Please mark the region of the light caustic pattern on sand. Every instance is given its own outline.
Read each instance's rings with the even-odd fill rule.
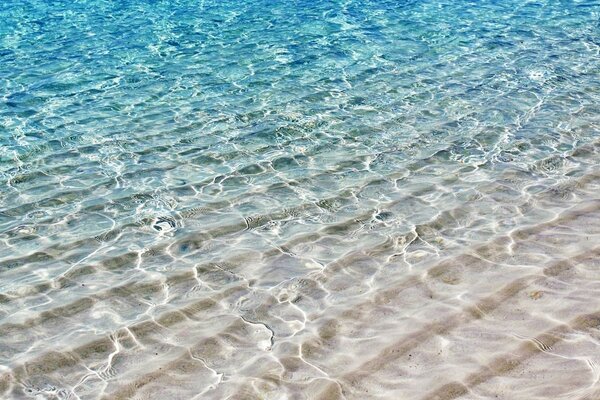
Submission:
[[[0,3],[0,398],[17,399],[600,399],[600,119],[600,4],[593,1],[244,1],[13,1]]]

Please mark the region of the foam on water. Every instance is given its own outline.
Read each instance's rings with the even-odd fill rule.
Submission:
[[[62,399],[600,399],[600,271],[600,3],[593,1],[230,1],[13,1],[0,5],[0,397]]]

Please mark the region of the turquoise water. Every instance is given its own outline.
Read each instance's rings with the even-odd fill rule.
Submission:
[[[0,3],[0,396],[9,399],[343,399],[555,399],[600,398],[598,338],[600,322],[598,259],[600,252],[600,3],[595,1],[173,1],[10,1]]]

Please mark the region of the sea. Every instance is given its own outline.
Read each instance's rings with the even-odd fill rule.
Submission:
[[[600,400],[600,0],[5,0],[0,3],[0,399],[10,399],[425,400],[477,399],[534,400]]]

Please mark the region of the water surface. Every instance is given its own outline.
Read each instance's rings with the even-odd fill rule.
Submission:
[[[600,6],[597,1],[381,1],[75,1],[13,0],[0,3],[0,397],[11,399],[599,399],[600,392]]]

